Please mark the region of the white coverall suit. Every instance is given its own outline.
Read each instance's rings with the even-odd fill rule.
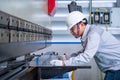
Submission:
[[[94,57],[97,64],[100,69],[104,72],[108,70],[120,70],[120,41],[118,40],[112,35],[106,31],[102,29],[99,27],[87,25],[83,34],[81,38],[81,40],[83,44],[83,49],[82,53],[81,53],[77,56],[76,57],[72,57],[68,60],[65,60],[64,62],[66,66],[73,65],[80,65],[88,62]]]

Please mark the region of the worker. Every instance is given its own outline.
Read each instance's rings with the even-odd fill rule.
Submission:
[[[93,58],[94,58],[97,64],[101,71],[102,71],[106,74],[104,80],[120,80],[120,41],[116,39],[113,35],[101,28],[96,26],[90,25],[87,24],[87,20],[85,15],[82,13],[78,11],[74,11],[70,13],[69,14],[67,18],[66,23],[72,35],[77,38],[80,38],[83,46],[83,48],[77,56],[71,57],[67,60],[61,61],[63,60],[54,60],[50,61],[50,64],[58,66],[80,66],[82,64],[87,63]]]

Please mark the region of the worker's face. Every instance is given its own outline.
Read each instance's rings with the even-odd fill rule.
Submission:
[[[79,24],[77,24],[73,26],[70,30],[72,35],[76,38],[80,37],[80,28]],[[78,32],[78,28],[79,26],[79,30]]]
[[[81,35],[82,37],[82,35],[84,31],[85,27],[84,23],[80,23],[75,25],[70,29],[71,34],[76,38],[79,38]]]

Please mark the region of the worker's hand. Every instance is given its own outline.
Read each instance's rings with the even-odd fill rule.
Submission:
[[[64,61],[60,60],[53,60],[49,62],[51,63],[50,64],[54,66],[64,66]]]

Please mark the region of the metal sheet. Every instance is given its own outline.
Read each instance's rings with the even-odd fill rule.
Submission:
[[[38,68],[38,70],[40,78],[45,79],[54,78],[52,77],[58,76],[70,71],[74,70],[78,68],[83,69],[89,69],[92,67],[87,65],[88,66],[52,66],[49,61],[54,59],[58,59],[58,56],[60,55],[56,55],[55,52],[48,52],[40,55],[37,55],[29,64],[29,66],[36,67]]]
[[[42,49],[46,47],[45,42],[46,41],[36,41],[32,42],[21,42],[7,43],[0,43],[0,61],[5,60],[11,58],[17,57],[23,55],[28,54],[35,51],[39,49]]]

